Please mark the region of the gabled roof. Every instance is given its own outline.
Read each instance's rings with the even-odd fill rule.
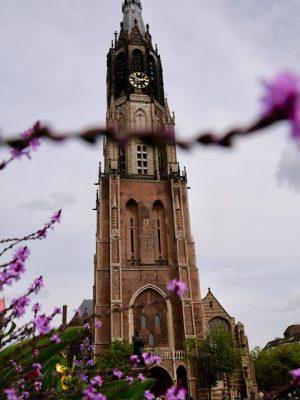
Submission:
[[[210,288],[208,288],[208,292],[206,296],[202,299],[202,302],[207,301],[214,300],[220,307],[228,317],[228,318],[232,318],[229,313],[228,313],[217,299],[212,292]]]
[[[79,311],[80,309],[82,315],[84,315],[86,313],[89,317],[93,315],[93,300],[89,300],[84,299],[79,308]]]

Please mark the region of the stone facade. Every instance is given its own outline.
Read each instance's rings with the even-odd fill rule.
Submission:
[[[203,339],[213,319],[219,317],[227,321],[230,330],[246,343],[246,337],[240,333],[243,328],[236,326],[234,321],[210,293],[201,301],[199,275],[196,263],[194,242],[191,235],[186,173],[181,171],[177,158],[176,147],[172,144],[154,145],[133,136],[123,148],[109,138],[104,142],[104,171],[100,169],[97,202],[97,218],[96,251],[94,263],[94,286],[93,307],[97,319],[101,319],[104,328],[94,330],[94,343],[96,355],[100,355],[113,340],[131,340],[135,329],[143,336],[148,350],[158,354],[162,357],[162,365],[153,370],[153,376],[162,375],[165,382],[179,380],[187,385],[194,400],[206,394],[198,392],[196,370],[184,360],[184,340],[192,338]],[[116,36],[108,55],[107,96],[107,124],[122,132],[137,131],[163,130],[169,134],[174,131],[175,117],[170,112],[164,93],[161,61],[157,49],[153,48],[148,24],[145,30],[141,29],[141,2],[136,0],[126,0],[123,5],[124,21],[121,25],[120,34]],[[187,284],[189,289],[181,301],[176,297],[170,297],[167,291],[167,283],[173,279],[179,279]],[[149,83],[141,87],[131,85],[129,77],[138,72],[144,74]],[[138,82],[143,80],[143,75],[139,75]]]

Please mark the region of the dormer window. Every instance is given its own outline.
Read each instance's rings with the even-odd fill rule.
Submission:
[[[137,171],[139,175],[147,175],[148,173],[148,159],[147,146],[145,145],[137,145]]]

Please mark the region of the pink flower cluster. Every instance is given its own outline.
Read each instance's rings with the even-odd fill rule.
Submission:
[[[300,368],[290,371],[291,377],[292,375],[293,383],[294,384],[298,386],[300,386]]]
[[[136,367],[141,364],[146,364],[147,366],[152,365],[159,365],[161,362],[161,357],[156,355],[154,355],[149,352],[143,352],[141,359],[140,357],[136,355],[132,355],[130,358],[131,364],[132,362],[133,367]]]
[[[2,291],[5,284],[11,286],[14,281],[19,281],[22,275],[26,270],[25,266],[25,262],[30,254],[30,250],[26,247],[22,247],[17,249],[13,256],[12,261],[3,270],[0,274],[0,291]]]
[[[14,159],[19,159],[24,156],[26,156],[29,160],[31,157],[31,151],[36,151],[41,144],[39,138],[35,137],[34,136],[34,128],[32,128],[20,134],[21,137],[26,140],[27,147],[26,145],[26,147],[22,149],[14,148],[11,149],[11,157]]]
[[[98,388],[102,387],[103,383],[103,378],[100,376],[95,376],[90,382],[90,384],[85,388],[83,392],[84,396],[83,395],[83,400],[106,400],[106,396],[98,392]]]
[[[186,398],[187,391],[183,388],[176,385],[174,385],[170,388],[169,388],[164,396],[165,399],[168,400],[185,400]],[[147,400],[155,400],[155,396],[148,390],[144,392],[144,398]]]
[[[51,217],[49,222],[46,223],[44,227],[37,232],[37,236],[39,239],[43,239],[47,237],[47,231],[51,228],[57,223],[60,223],[61,221],[62,210],[58,210],[60,211],[55,212],[52,217]]]
[[[263,107],[263,117],[268,117],[274,114],[279,115],[282,119],[286,119],[290,120],[291,126],[291,134],[294,139],[300,140],[300,77],[289,71],[278,74],[271,82],[263,82],[266,90],[263,99],[262,97]]]
[[[168,291],[169,291],[175,294],[182,299],[184,294],[188,289],[187,285],[183,282],[177,279],[173,279],[175,280],[170,281],[167,286]]]
[[[123,376],[123,372],[119,371],[118,369],[114,369],[113,372],[113,376],[117,378],[117,379],[121,379]]]

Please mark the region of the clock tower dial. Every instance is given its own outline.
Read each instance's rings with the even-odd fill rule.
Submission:
[[[139,89],[143,89],[147,87],[148,86],[150,82],[149,78],[145,73],[141,72],[134,72],[130,75],[129,80],[130,84],[134,87]]]

